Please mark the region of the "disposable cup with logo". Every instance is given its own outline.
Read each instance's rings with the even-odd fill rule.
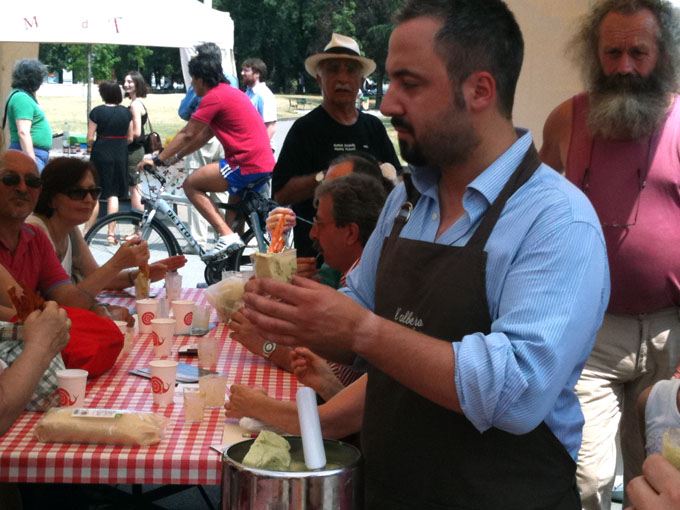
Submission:
[[[199,378],[199,385],[201,392],[205,393],[206,397],[205,407],[222,407],[225,402],[225,398],[227,383],[227,377],[222,375],[211,374]]]
[[[118,327],[123,335],[125,335],[127,331],[127,321],[118,320],[114,320],[114,322]]]
[[[198,337],[197,344],[198,358],[198,364],[199,368],[210,369],[214,367],[217,361],[219,348],[219,343],[217,339],[206,335]]]
[[[206,403],[206,394],[198,388],[185,388],[183,393],[184,413],[184,420],[187,422],[201,422],[203,419],[204,411]]]
[[[136,301],[139,326],[139,332],[148,334],[152,332],[151,321],[157,317],[157,312],[158,302],[154,299],[145,299]]]
[[[84,406],[84,401],[86,393],[86,388],[88,371],[80,369],[64,369],[56,372],[60,402],[60,407],[67,407]]]
[[[180,335],[189,335],[193,317],[194,303],[193,301],[185,300],[174,300],[172,303],[173,314],[176,321],[176,327],[175,334]]]
[[[170,356],[173,344],[173,338],[176,323],[175,319],[163,318],[157,318],[151,320],[152,331],[151,336],[153,343],[153,347],[155,358],[161,358]]]
[[[150,381],[153,394],[153,403],[160,406],[166,406],[173,403],[177,370],[178,362],[169,360],[154,360],[149,362],[150,375],[151,377]]]
[[[191,335],[205,335],[209,330],[210,317],[212,309],[209,305],[201,305],[195,304],[193,312],[191,330]]]

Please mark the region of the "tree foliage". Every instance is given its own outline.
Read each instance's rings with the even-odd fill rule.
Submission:
[[[238,70],[242,61],[250,57],[260,57],[268,66],[268,84],[276,92],[319,92],[318,85],[305,71],[304,60],[308,55],[322,51],[334,31],[357,38],[365,55],[377,61],[377,69],[372,77],[378,84],[378,92],[380,101],[389,36],[393,28],[391,14],[402,5],[403,0],[214,0],[213,7],[230,13],[235,25],[234,53]],[[161,77],[178,82],[182,81],[179,53],[176,48],[152,48],[137,46],[93,45],[93,76],[98,80],[114,76],[120,80],[129,70],[139,70],[149,82],[154,75],[158,84]],[[64,68],[74,71],[75,79],[84,79],[86,45],[41,44],[40,57],[54,72]]]

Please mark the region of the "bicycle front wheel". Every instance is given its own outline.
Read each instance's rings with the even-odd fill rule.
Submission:
[[[96,262],[101,266],[109,260],[126,240],[141,236],[140,225],[142,221],[142,214],[133,212],[120,212],[103,217],[95,223],[85,235],[85,239]],[[146,235],[142,236],[148,243],[150,252],[150,263],[181,253],[177,242],[168,228],[155,218],[154,218]],[[110,244],[109,229],[111,224],[115,225],[113,229],[115,242]]]

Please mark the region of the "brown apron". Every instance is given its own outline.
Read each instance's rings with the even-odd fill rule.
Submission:
[[[415,510],[451,509],[528,510],[532,509],[579,510],[581,506],[575,480],[575,463],[544,422],[528,434],[515,435],[493,428],[481,433],[461,414],[444,408],[408,389],[386,374],[371,366],[368,372],[368,383],[361,441],[365,461],[366,509]],[[509,197],[531,177],[539,165],[536,149],[532,146],[495,201],[486,212],[482,222],[465,247],[455,247],[397,237],[409,217],[400,213],[384,243],[377,271],[375,313],[393,321],[396,315],[411,322],[413,329],[450,343],[474,332],[490,333],[491,321],[486,296],[485,272],[487,256],[484,247]],[[420,197],[412,185],[407,185],[408,198],[401,212]]]

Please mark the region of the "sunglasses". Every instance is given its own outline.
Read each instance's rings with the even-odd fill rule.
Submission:
[[[16,186],[20,183],[22,178],[19,174],[13,173],[9,173],[2,175],[0,179],[5,186]],[[37,189],[42,186],[42,182],[40,176],[30,175],[26,175],[23,177],[26,187]]]
[[[102,187],[95,187],[93,188],[73,188],[62,193],[72,200],[84,200],[89,193],[93,200],[97,200],[102,192]]]

